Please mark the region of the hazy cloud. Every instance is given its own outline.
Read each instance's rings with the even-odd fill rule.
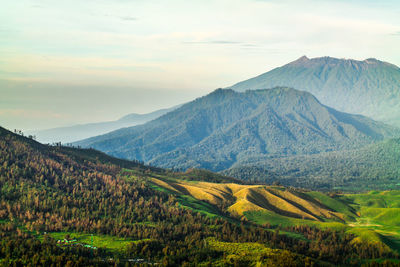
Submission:
[[[209,41],[185,41],[181,43],[186,44],[221,44],[238,45],[243,45],[244,43],[236,41],[222,40],[213,40]]]
[[[192,44],[197,45],[195,44],[204,45],[228,45],[237,46],[242,48],[249,49],[263,48],[263,46],[258,44],[249,43],[236,41],[224,40],[212,40],[208,41],[184,41],[181,43],[186,44]]]
[[[225,87],[287,63],[305,54],[310,57],[327,56],[361,59],[373,57],[399,65],[400,30],[399,1],[345,0],[241,0],[185,1],[181,0],[161,1],[157,0],[135,1],[128,0],[110,1],[99,0],[89,1],[50,1],[14,0],[3,0],[0,15],[2,21],[0,32],[0,78],[11,82],[0,85],[0,104],[11,109],[22,109],[43,107],[42,120],[32,119],[31,124],[50,128],[57,123],[68,124],[116,118],[130,112],[142,113],[176,104],[204,94],[217,87]],[[6,113],[0,119],[22,129],[28,121],[25,113]],[[51,120],[48,110],[71,115],[70,119]],[[104,89],[93,93],[85,85]],[[77,104],[63,106],[64,98],[71,96],[68,102]],[[113,93],[123,86],[127,90]],[[72,88],[78,88],[76,94],[71,92]],[[54,86],[45,87],[50,81]],[[182,90],[174,93],[171,88]],[[373,4],[381,1],[388,4]],[[78,114],[86,114],[85,119]],[[53,103],[58,103],[52,110]],[[33,88],[28,87],[33,82]]]
[[[123,21],[137,21],[138,19],[137,17],[128,15],[124,16],[117,15],[113,14],[104,14],[105,17],[117,18]]]
[[[121,20],[126,21],[135,21],[138,19],[136,17],[128,16],[122,16],[124,17],[119,17]]]
[[[210,43],[217,44],[243,44],[240,42],[232,41],[220,40],[216,40],[214,41],[210,41]]]

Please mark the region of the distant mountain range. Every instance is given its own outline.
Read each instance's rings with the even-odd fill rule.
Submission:
[[[280,157],[301,154],[315,154],[320,152],[356,148],[391,137],[400,136],[400,130],[360,115],[353,115],[341,112],[321,104],[312,94],[294,89],[280,87],[271,89],[246,91],[242,93],[227,89],[220,89],[184,105],[154,120],[142,125],[117,130],[113,132],[74,143],[83,147],[92,147],[117,157],[129,159],[136,159],[162,167],[175,168],[200,167],[215,171],[221,171],[241,162],[255,161],[266,156]]]
[[[280,86],[286,86],[309,92],[316,96],[323,104],[344,112],[364,115],[393,125],[400,126],[400,68],[392,64],[380,61],[372,58],[361,61],[349,59],[340,59],[328,57],[315,58],[311,59],[304,56],[295,61],[245,81],[237,83],[229,88],[242,92],[246,90],[262,89]]]
[[[157,118],[162,115],[178,107],[176,106],[171,108],[165,109],[161,109],[150,113],[144,114],[137,114],[135,113],[129,114],[115,121],[102,122],[96,123],[83,124],[65,127],[61,127],[37,131],[31,131],[27,134],[35,135],[38,141],[42,143],[52,143],[57,142],[68,143],[103,134],[125,127],[129,127],[145,123],[152,120]]]

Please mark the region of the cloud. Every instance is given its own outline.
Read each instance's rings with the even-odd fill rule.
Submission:
[[[210,41],[187,41],[181,42],[184,44],[244,44],[241,42],[225,40],[212,40]]]
[[[128,16],[127,16],[118,17],[122,20],[125,21],[135,21],[138,19],[136,17]]]
[[[214,40],[216,41],[211,41],[208,43],[219,44],[241,44],[241,42],[232,41],[220,40]]]
[[[43,110],[27,109],[18,108],[16,109],[0,109],[0,116],[16,116],[23,117],[29,119],[55,118],[58,119],[61,118],[68,117],[68,115],[63,114],[54,112],[52,111]]]
[[[139,19],[136,17],[128,15],[124,16],[111,14],[104,14],[105,17],[116,18],[117,18],[123,21],[136,21]]]
[[[208,40],[206,41],[183,41],[182,44],[202,44],[221,45],[236,45],[246,47],[258,47],[258,45],[249,43],[241,42],[237,41],[223,40]]]
[[[185,41],[181,42],[184,44],[205,45],[209,44],[212,45],[231,45],[236,46],[247,49],[252,49],[264,47],[262,45],[251,43],[241,42],[237,41],[223,40],[210,40],[208,41]]]

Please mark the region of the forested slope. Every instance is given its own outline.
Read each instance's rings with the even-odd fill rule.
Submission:
[[[80,141],[74,144],[86,147],[92,147],[114,156],[122,158],[139,160],[166,168],[203,168],[213,171],[222,171],[242,162],[255,162],[267,156],[279,157],[302,154],[315,154],[321,152],[356,148],[392,137],[399,137],[400,130],[372,120],[367,117],[339,112],[320,103],[314,96],[309,93],[289,88],[274,88],[264,90],[248,91],[241,93],[220,89],[184,105],[177,109],[155,120],[140,126],[121,129],[107,134]]]
[[[269,183],[279,182],[283,184],[314,189],[334,190],[332,189],[356,192],[368,190],[377,190],[400,189],[400,139],[390,139],[358,149],[322,153],[314,155],[303,155],[281,158],[275,158],[267,157],[258,161],[249,161],[238,164],[230,169],[222,173],[250,181],[259,181]]]
[[[193,180],[193,173],[175,173],[145,166],[139,163],[115,159],[96,151],[70,148],[45,146],[0,128],[0,265],[35,265],[48,266],[53,264],[86,266],[91,265],[133,265],[140,260],[143,264],[158,263],[165,265],[204,264],[249,265],[258,263],[268,265],[302,266],[313,263],[330,262],[334,264],[359,264],[362,259],[397,258],[396,253],[369,242],[353,243],[354,235],[307,226],[281,228],[283,234],[267,225],[263,226],[243,221],[206,201],[198,200],[185,194],[174,194],[151,183],[153,179],[166,179]],[[198,171],[199,175],[220,183],[225,181],[223,176],[217,175],[214,179],[211,174]],[[84,235],[94,235],[94,248],[84,241]],[[61,243],[56,242],[60,235],[64,237]]]

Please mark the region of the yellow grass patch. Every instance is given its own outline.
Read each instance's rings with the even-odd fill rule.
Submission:
[[[154,178],[151,178],[151,181],[155,184],[159,186],[175,192],[177,193],[181,193],[173,187],[168,183],[162,180]]]
[[[243,185],[231,183],[189,182],[191,181],[164,181],[152,178],[152,181],[156,184],[163,187],[178,193],[189,195],[199,200],[203,200],[215,205],[225,203],[231,204],[228,209],[231,214],[243,216],[244,212],[251,211],[268,210],[285,216],[294,217],[312,220],[320,220],[320,218],[329,218],[327,219],[338,218],[343,219],[343,214],[331,211],[325,208],[316,201],[310,201],[310,199],[304,198],[282,187],[279,188],[271,186],[257,185]]]

